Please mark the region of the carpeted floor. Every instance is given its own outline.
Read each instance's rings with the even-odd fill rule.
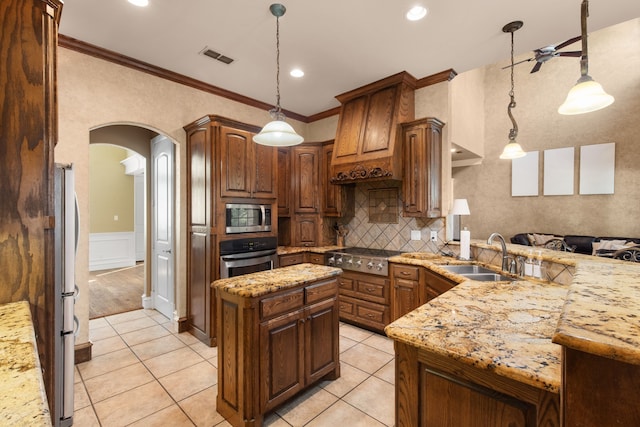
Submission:
[[[103,270],[90,272],[89,283],[89,289],[90,309],[89,318],[92,319],[134,310],[142,309],[142,295],[144,292],[144,264],[139,262],[136,266],[110,270]]]

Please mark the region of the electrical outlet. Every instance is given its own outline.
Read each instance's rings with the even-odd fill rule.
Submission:
[[[430,239],[432,242],[436,242],[437,240],[437,231],[432,231],[434,230],[430,231]]]
[[[411,230],[411,240],[421,240],[421,231],[419,230]]]

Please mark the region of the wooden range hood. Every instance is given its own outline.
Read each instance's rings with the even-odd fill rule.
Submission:
[[[331,166],[331,184],[349,184],[363,181],[389,179],[402,180],[402,146],[400,138],[399,124],[414,120],[414,93],[416,86],[416,79],[406,72],[402,72],[335,97],[342,103],[340,111]]]

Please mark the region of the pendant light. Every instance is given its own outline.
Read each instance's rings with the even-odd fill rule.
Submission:
[[[526,155],[521,146],[515,141],[518,134],[518,126],[512,114],[511,110],[516,107],[514,91],[514,32],[521,28],[523,25],[523,21],[514,21],[505,25],[502,30],[503,32],[511,34],[511,58],[510,77],[511,89],[509,93],[510,100],[507,111],[510,119],[512,123],[512,127],[509,133],[509,141],[499,158],[501,159],[514,159],[522,157]]]
[[[588,10],[588,0],[583,0],[581,6],[581,24],[582,46],[582,54],[580,64],[581,76],[574,87],[570,90],[564,103],[558,109],[559,113],[565,115],[574,115],[586,113],[602,109],[610,105],[614,102],[614,98],[605,92],[601,85],[593,80],[588,74],[587,24]]]
[[[303,142],[303,137],[297,134],[293,128],[289,124],[285,122],[285,116],[281,109],[280,102],[280,68],[279,59],[280,55],[279,40],[279,18],[285,14],[286,10],[285,6],[281,4],[273,4],[269,7],[271,12],[276,18],[276,62],[277,66],[276,75],[276,107],[269,112],[273,120],[265,125],[259,133],[252,138],[258,144],[269,146],[290,146],[299,144]]]

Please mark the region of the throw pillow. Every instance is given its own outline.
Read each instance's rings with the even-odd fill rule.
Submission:
[[[554,235],[538,234],[534,233],[532,234],[528,234],[528,236],[529,240],[533,247],[534,246],[543,246],[550,240],[558,238],[558,237]]]

